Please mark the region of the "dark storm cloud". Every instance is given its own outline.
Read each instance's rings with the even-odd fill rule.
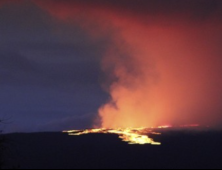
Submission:
[[[53,45],[58,50],[44,50],[44,48],[38,47],[38,49],[32,50],[24,50],[16,52],[5,50],[0,51],[0,60],[1,80],[2,80],[1,84],[13,83],[30,84],[36,85],[40,85],[45,82],[51,83],[48,85],[71,84],[75,83],[80,84],[92,84],[97,83],[98,79],[96,78],[100,71],[99,68],[99,64],[96,60],[92,60],[87,58],[77,58],[80,54],[72,48],[68,49],[64,49],[59,45]],[[86,53],[80,55],[96,58],[96,57]]]
[[[99,57],[101,53],[98,49],[98,44],[94,45],[88,41],[83,33],[75,27],[65,28],[65,26],[54,25],[51,18],[31,4],[28,6],[13,5],[3,9],[0,12],[0,33],[1,37],[0,42],[0,68],[5,73],[0,75],[6,79],[2,79],[2,83],[13,83],[13,81],[21,80],[23,84],[32,83],[37,84],[48,80],[51,84],[68,83],[81,83],[79,84],[97,83],[97,79],[95,78],[99,72]],[[74,39],[67,39],[68,36],[75,37]],[[59,30],[54,30],[51,25],[56,27]],[[58,31],[58,34],[52,32],[54,31]],[[70,35],[71,31],[73,35]]]
[[[7,4],[0,9],[0,77],[0,92],[1,96],[0,101],[0,117],[12,123],[5,127],[5,132],[49,130],[62,130],[65,126],[59,121],[72,116],[72,120],[79,116],[91,113],[91,116],[85,117],[85,124],[91,125],[92,117],[95,116],[97,109],[105,98],[99,85],[100,65],[99,59],[101,58],[103,40],[92,43],[78,26],[56,22],[46,13],[33,4],[27,1],[23,4],[17,3]],[[72,122],[70,121],[65,123],[67,128],[72,126]],[[50,124],[53,121],[53,127],[45,126]],[[74,127],[82,127],[80,123]]]

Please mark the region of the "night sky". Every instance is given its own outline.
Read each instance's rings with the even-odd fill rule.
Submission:
[[[23,4],[17,3],[7,4],[0,9],[0,37],[0,75],[1,79],[0,88],[1,93],[0,104],[0,114],[6,124],[4,126],[5,132],[24,131],[42,131],[61,130],[73,128],[88,128],[92,126],[92,122],[97,112],[98,107],[108,98],[101,88],[100,83],[101,74],[100,65],[101,52],[105,40],[101,40],[94,42],[87,37],[86,33],[77,26],[68,24],[55,20],[47,13],[29,1],[25,1]]]
[[[117,126],[121,122],[118,116],[107,118],[107,114],[114,113],[110,107],[117,107],[123,112],[130,110],[136,110],[136,106],[126,110],[125,105],[133,105],[141,101],[139,116],[144,120],[144,108],[147,104],[143,101],[153,101],[152,105],[156,105],[154,98],[160,102],[160,96],[167,99],[159,104],[166,109],[167,116],[161,116],[163,111],[155,108],[147,111],[154,110],[159,113],[148,118],[155,123],[160,122],[164,124],[169,122],[196,123],[222,124],[222,90],[222,71],[221,67],[222,61],[222,1],[218,0],[155,0],[63,0],[0,0],[0,116],[5,122],[2,128],[6,132],[62,131],[68,129],[75,129],[90,128],[99,123],[98,110],[103,104],[108,103],[99,114],[104,118],[105,126]],[[145,86],[140,87],[142,80],[152,89],[151,83],[158,84],[159,81],[164,80],[159,87],[151,93],[146,90]],[[157,59],[154,63],[151,59],[143,60],[147,54]],[[180,52],[185,59],[175,59]],[[174,113],[179,111],[186,116],[179,116]],[[129,116],[133,118],[126,121],[127,126],[135,116]],[[169,57],[162,60],[159,55]],[[139,122],[143,125],[147,123],[139,120],[135,124]],[[146,98],[148,94],[156,97]],[[177,106],[172,109],[167,109],[170,107]],[[121,117],[126,119],[124,113]],[[114,125],[106,120],[111,120]],[[180,97],[173,95],[177,93]],[[163,66],[164,62],[168,67]],[[152,68],[151,72],[147,67]],[[142,63],[146,63],[146,68]]]

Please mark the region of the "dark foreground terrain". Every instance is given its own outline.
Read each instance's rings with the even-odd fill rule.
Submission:
[[[39,169],[43,169],[60,168],[64,169],[71,168],[180,168],[206,168],[204,169],[222,168],[222,132],[175,132],[165,132],[156,139],[162,142],[162,146],[157,146],[145,145],[141,146],[137,145],[129,145],[120,141],[116,135],[93,134],[82,136],[68,136],[67,134],[57,133],[44,133],[22,134],[12,134],[4,136],[8,139],[10,147],[10,151],[7,155],[8,161],[7,163],[8,167]]]

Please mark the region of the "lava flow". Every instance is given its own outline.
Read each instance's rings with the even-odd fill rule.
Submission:
[[[63,131],[71,135],[75,135],[77,136],[87,134],[94,134],[98,133],[103,134],[115,134],[119,135],[119,138],[123,140],[122,141],[126,142],[129,144],[138,144],[142,145],[146,144],[157,145],[161,145],[161,143],[159,142],[155,142],[154,139],[151,138],[147,135],[151,134],[156,135],[160,135],[160,133],[157,133],[152,130],[154,129],[144,128],[130,128],[122,129],[124,128],[119,128],[117,129],[93,129],[81,130],[77,130]]]
[[[169,129],[173,128],[174,129],[178,129],[182,130],[183,129],[196,128],[203,127],[198,124],[189,124],[187,125],[182,125],[178,126],[166,125],[156,127],[146,128],[112,128],[108,129],[104,128],[96,129],[76,130],[63,131],[64,133],[68,133],[70,135],[78,136],[82,135],[91,134],[114,134],[118,135],[121,140],[122,138],[122,141],[126,142],[129,144],[136,144],[143,145],[147,144],[156,145],[161,145],[161,143],[159,142],[154,141],[154,139],[148,136],[151,135],[161,135],[161,133],[155,131],[155,130],[160,129]],[[208,128],[210,126],[208,126],[204,128]]]

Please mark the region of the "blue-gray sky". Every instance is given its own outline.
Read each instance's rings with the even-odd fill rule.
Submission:
[[[105,41],[101,39],[95,42],[89,39],[84,31],[77,26],[56,21],[48,14],[32,3],[27,2],[23,5],[17,4],[8,4],[0,8],[0,92],[0,116],[6,123],[3,129],[6,132],[23,131],[43,131],[59,130],[77,128],[88,128],[92,126],[92,121],[95,117],[99,106],[106,100],[107,96],[102,90],[100,84],[101,73],[100,68],[100,60],[102,53],[102,47]]]

